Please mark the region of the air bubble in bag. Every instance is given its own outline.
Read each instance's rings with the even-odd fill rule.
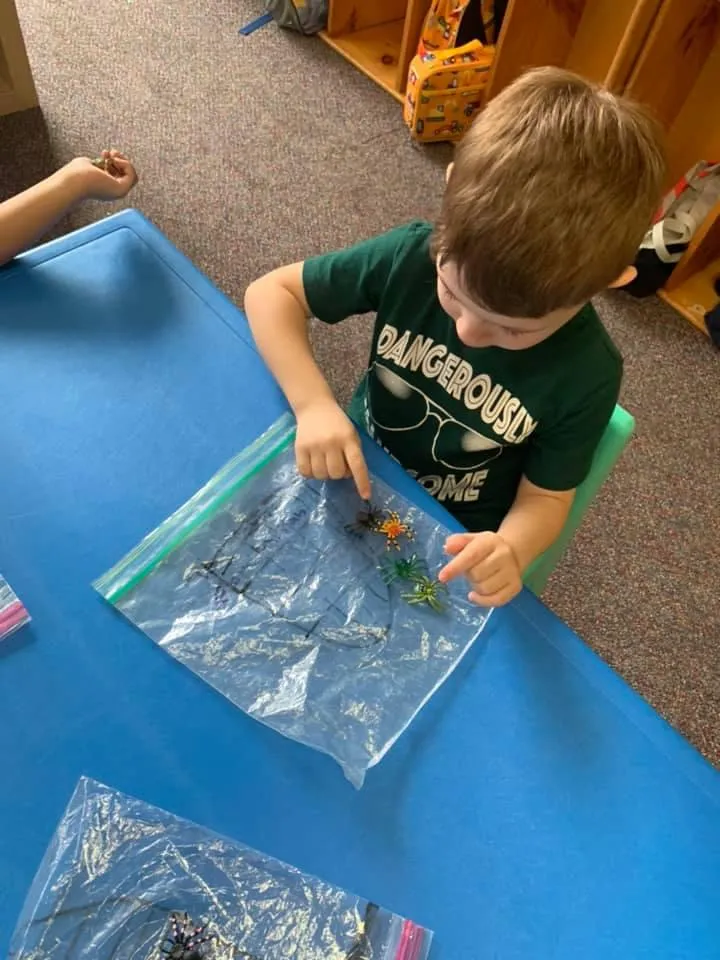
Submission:
[[[208,924],[204,934],[211,937],[199,950],[206,960],[362,960],[427,960],[432,933],[380,907],[209,830],[82,777],[50,843],[30,889],[11,942],[10,958],[23,960],[161,960],[173,913],[187,914],[195,925]]]
[[[219,472],[209,483],[94,585],[103,596],[151,638],[244,711],[284,735],[333,756],[356,788],[362,785],[367,769],[378,763],[452,671],[482,631],[489,614],[467,600],[467,582],[454,580],[440,596],[442,611],[423,603],[409,603],[417,583],[399,579],[386,584],[382,566],[401,558],[415,561],[431,582],[445,562],[444,543],[450,531],[396,493],[379,478],[373,478],[373,502],[387,514],[393,511],[415,532],[413,540],[400,536],[397,551],[381,533],[351,528],[364,507],[351,481],[311,482],[297,474],[293,452],[294,423],[288,415]]]

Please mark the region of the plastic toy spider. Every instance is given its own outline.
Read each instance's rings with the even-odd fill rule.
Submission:
[[[359,922],[357,938],[350,951],[346,956],[345,960],[372,960],[373,952],[370,936],[371,930],[375,919],[379,911],[379,907],[370,901],[366,908],[363,919]]]
[[[415,580],[414,587],[412,592],[402,594],[402,598],[412,605],[425,604],[438,613],[444,612],[446,605],[443,599],[447,593],[447,589],[445,585],[436,580],[433,580],[426,576],[422,576]]]
[[[216,938],[216,934],[206,934],[207,923],[196,927],[186,911],[182,914],[174,912],[170,917],[170,930],[166,935],[160,948],[160,952],[172,960],[202,960],[207,956],[204,946]]]
[[[414,532],[408,522],[401,520],[400,515],[396,512],[390,512],[383,521],[375,528],[375,532],[382,534],[386,537],[386,548],[400,549],[399,538],[404,537],[409,541],[414,540]]]
[[[392,559],[391,557],[385,557],[378,566],[383,580],[387,586],[399,580],[406,581],[417,581],[426,576],[426,567],[424,561],[414,554],[407,558]]]
[[[380,525],[386,521],[387,515],[382,509],[374,506],[371,502],[368,502],[363,510],[359,511],[354,522],[345,525],[345,531],[356,537],[360,537],[367,532],[378,532]]]

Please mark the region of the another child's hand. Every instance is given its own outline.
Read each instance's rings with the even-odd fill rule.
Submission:
[[[100,158],[104,163],[104,168],[86,157],[75,158],[64,168],[68,175],[80,182],[82,192],[85,198],[106,201],[116,200],[125,197],[138,181],[137,173],[131,161],[123,154],[116,150],[103,150]]]
[[[518,594],[522,587],[521,571],[513,550],[499,534],[492,532],[483,532],[474,534],[457,534],[449,536],[445,545],[446,552],[454,557],[438,574],[438,579],[445,583],[462,574],[467,578],[472,588],[468,599],[484,608],[505,605]]]
[[[365,500],[370,500],[371,486],[368,470],[363,455],[359,436],[351,421],[334,400],[322,399],[305,407],[297,414],[296,458],[299,472],[306,477],[312,477],[319,480],[353,478],[359,494]]]

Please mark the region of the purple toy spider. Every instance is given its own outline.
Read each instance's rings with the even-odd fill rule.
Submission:
[[[173,912],[170,917],[170,930],[166,935],[160,948],[161,952],[171,960],[202,960],[206,956],[205,945],[216,939],[216,934],[206,934],[207,923],[196,927],[187,912],[183,913]]]

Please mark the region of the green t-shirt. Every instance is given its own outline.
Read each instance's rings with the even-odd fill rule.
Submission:
[[[366,428],[468,530],[496,530],[512,504],[522,475],[542,488],[561,491],[575,488],[587,476],[594,452],[617,401],[622,372],[622,359],[591,305],[587,305],[569,322],[543,342],[524,350],[467,347],[458,339],[453,321],[440,306],[436,291],[436,268],[428,248],[432,227],[426,222],[415,222],[348,249],[306,260],[303,272],[304,289],[311,310],[319,320],[332,324],[355,314],[377,313],[367,377]]]

